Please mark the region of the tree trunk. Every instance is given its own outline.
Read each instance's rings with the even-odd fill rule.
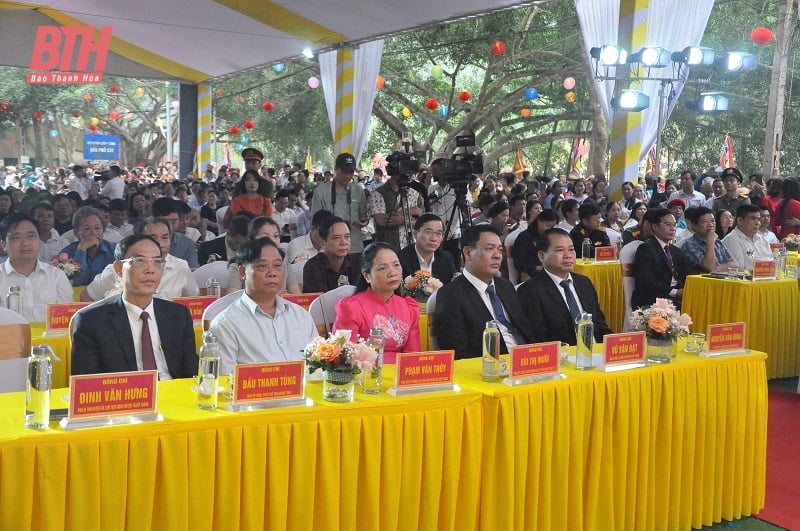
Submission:
[[[793,0],[779,0],[779,7],[778,20],[775,36],[776,40],[771,77],[763,158],[762,173],[768,178],[776,176],[780,173],[780,155],[782,147],[784,124],[784,109],[786,94],[786,82],[789,54],[791,46],[793,19],[792,15],[793,7]]]

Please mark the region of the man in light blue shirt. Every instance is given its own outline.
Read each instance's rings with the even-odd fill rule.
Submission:
[[[81,265],[82,269],[73,280],[73,285],[80,286],[89,284],[95,276],[102,272],[106,266],[114,262],[114,245],[103,239],[104,231],[100,211],[92,207],[80,207],[73,216],[74,233],[78,240],[65,247],[61,252],[66,254]]]

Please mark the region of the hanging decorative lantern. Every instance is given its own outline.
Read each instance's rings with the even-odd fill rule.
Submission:
[[[440,116],[445,117],[448,115],[449,111],[449,107],[446,105],[441,105],[439,108],[439,112]]]
[[[248,130],[250,130],[254,128],[254,121],[249,119],[243,122],[243,127]]]
[[[52,129],[49,131],[49,135],[54,138],[59,136],[59,134],[58,130],[54,129]]]
[[[75,118],[79,118],[81,115],[80,111],[76,109],[76,110],[73,111],[72,116]]]
[[[750,37],[751,41],[756,45],[763,46],[771,42],[774,36],[773,32],[768,28],[761,26],[756,28],[751,32]]]
[[[464,91],[459,92],[458,96],[459,100],[466,103],[467,102],[471,99],[471,93],[468,91],[464,90]]]
[[[319,87],[320,81],[317,77],[313,76],[309,78],[307,82],[308,86],[312,89],[316,89]]]
[[[142,87],[138,87],[135,91],[135,95],[138,97],[142,97],[144,95],[145,91],[146,90]]]
[[[274,110],[274,104],[270,101],[264,101],[262,105],[263,110],[268,112]]]
[[[234,125],[230,127],[229,132],[232,135],[239,135],[241,131],[239,127],[235,125]]]
[[[245,102],[245,98],[241,95],[237,95],[236,98],[237,102],[240,103],[240,104]]]
[[[215,93],[218,98],[219,97],[223,96],[224,92],[224,88],[220,87],[215,90]]]
[[[38,121],[39,121],[42,119],[43,115],[42,111],[38,110],[33,113],[33,118]]]
[[[92,117],[90,120],[90,124],[95,126],[99,124],[99,119],[96,117]]]
[[[383,88],[385,84],[385,80],[383,76],[379,74],[376,79],[376,89],[380,90],[381,89]]]
[[[574,78],[572,77],[568,77],[563,80],[563,81],[562,85],[564,89],[569,91],[573,89],[574,89],[576,82]]]
[[[273,71],[277,73],[283,72],[285,68],[285,66],[283,63],[279,63],[272,66]]]
[[[538,89],[537,89],[533,87],[528,87],[525,91],[525,97],[528,101],[532,101],[538,99],[539,95]]]
[[[436,110],[439,106],[439,104],[437,100],[433,98],[429,98],[425,103],[425,107],[431,111]]]
[[[576,100],[576,96],[575,92],[571,91],[570,91],[566,93],[565,97],[566,101],[570,103],[574,103]]]
[[[94,133],[95,132],[97,132],[98,128],[96,124],[93,124],[89,126],[89,130]]]
[[[406,107],[403,107],[401,111],[401,114],[406,118],[410,117],[412,114],[411,110]]]
[[[433,65],[431,69],[431,76],[433,79],[437,79],[441,78],[443,74],[443,70],[442,66],[438,65]]]
[[[531,114],[531,110],[528,108],[522,108],[520,111],[520,115],[524,118],[530,117]]]
[[[177,100],[175,100],[171,102],[171,107],[174,109],[178,109],[180,105],[180,102]]]
[[[130,112],[126,112],[123,116],[124,119],[128,120],[132,119],[135,115],[134,114]]]
[[[117,94],[119,91],[119,87],[116,85],[112,85],[109,87],[109,91],[114,94]]]
[[[118,120],[120,115],[118,111],[112,111],[109,113],[109,117],[113,120]]]
[[[88,102],[92,101],[93,97],[91,93],[87,93],[85,94],[84,95],[84,99]]]
[[[492,44],[491,51],[493,55],[498,56],[503,55],[506,51],[506,45],[502,40],[497,40]]]

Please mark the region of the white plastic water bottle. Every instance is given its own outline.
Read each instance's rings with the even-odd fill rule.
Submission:
[[[23,295],[19,286],[13,285],[9,287],[7,298],[7,308],[21,315],[23,311]]]
[[[363,392],[369,394],[378,394],[381,392],[382,380],[382,370],[384,354],[385,340],[382,327],[373,327],[370,331],[370,335],[368,341],[369,346],[377,353],[377,357],[372,369],[364,375],[363,382]]]

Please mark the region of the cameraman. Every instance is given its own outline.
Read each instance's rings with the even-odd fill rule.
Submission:
[[[459,239],[461,235],[461,220],[456,207],[456,192],[448,183],[442,181],[443,168],[444,164],[443,159],[439,158],[430,163],[429,172],[434,182],[430,187],[428,192],[430,205],[429,211],[441,219],[447,231],[442,247],[452,255],[456,264],[460,264]],[[467,198],[468,203],[472,201],[469,192]]]
[[[384,184],[376,188],[370,197],[375,228],[373,240],[377,242],[385,242],[390,244],[398,251],[413,242],[411,235],[411,228],[416,218],[423,214],[423,200],[419,193],[409,186],[410,182],[409,168],[416,161],[398,151],[387,157],[388,164],[386,168],[389,178]]]

